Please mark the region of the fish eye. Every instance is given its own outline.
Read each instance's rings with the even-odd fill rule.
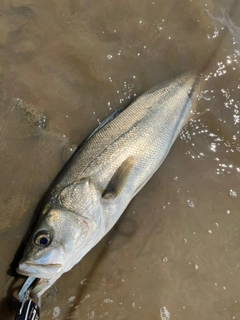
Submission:
[[[39,233],[38,231],[34,237],[34,242],[37,246],[44,247],[48,246],[51,242],[51,238],[50,234],[46,231],[39,231]]]

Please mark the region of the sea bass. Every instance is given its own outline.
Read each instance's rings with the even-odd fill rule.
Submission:
[[[138,193],[164,161],[172,145],[183,127],[191,109],[191,97],[196,81],[196,76],[187,74],[167,82],[159,87],[148,91],[137,99],[113,119],[107,123],[88,138],[70,160],[56,180],[54,185],[49,191],[44,203],[40,217],[26,248],[22,259],[16,272],[30,277],[41,278],[38,283],[31,292],[32,296],[39,296],[45,291],[64,273],[68,271],[83,258],[86,253],[98,243],[117,221],[134,196]]]

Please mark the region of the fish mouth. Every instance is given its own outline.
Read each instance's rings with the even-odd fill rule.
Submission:
[[[33,298],[37,298],[41,296],[46,290],[50,288],[55,281],[56,280],[48,279],[39,279],[39,280],[35,286],[31,289],[30,293],[30,297]]]
[[[20,274],[26,276],[27,276],[44,279],[51,279],[56,277],[56,273],[57,274],[61,273],[62,269],[63,266],[60,264],[36,264],[24,262],[26,263],[20,263],[16,271]]]
[[[54,282],[60,277],[63,266],[60,264],[40,264],[26,263],[26,262],[20,264],[16,271],[20,274],[25,276],[37,278],[39,279],[36,284],[30,292],[30,297],[35,298],[40,297],[47,289],[51,287]]]

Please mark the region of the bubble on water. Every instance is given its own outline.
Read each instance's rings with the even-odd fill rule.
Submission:
[[[113,303],[113,300],[106,298],[105,300],[104,298],[104,303]]]
[[[235,198],[237,198],[237,192],[231,189],[230,188],[229,193],[230,197]]]
[[[196,207],[195,206],[193,202],[194,201],[188,200],[187,199],[188,206],[192,208]]]
[[[68,298],[69,303],[70,302],[73,302],[76,297],[74,296],[72,296]]]
[[[60,313],[60,308],[57,306],[53,308],[53,312],[52,317],[54,319],[58,317],[59,317]]]
[[[165,306],[161,308],[160,309],[160,314],[161,320],[169,320],[170,318],[170,314],[166,308]]]
[[[216,147],[217,147],[216,143],[211,143],[210,150],[213,150],[211,151],[216,152]]]
[[[93,310],[89,312],[88,315],[88,319],[93,319],[95,315],[95,312]]]
[[[227,210],[226,213],[229,214],[230,214],[230,210]]]
[[[232,60],[230,56],[227,56],[226,58],[226,62],[227,64],[231,64],[232,62]]]
[[[167,256],[166,258],[165,256],[163,259],[163,262],[167,262],[168,260]]]

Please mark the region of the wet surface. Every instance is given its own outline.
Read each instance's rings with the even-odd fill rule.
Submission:
[[[117,108],[127,106],[135,97],[164,80],[189,70],[205,68],[199,87],[199,96],[195,98],[198,117],[194,117],[183,130],[160,169],[132,202],[112,231],[77,265],[70,271],[62,276],[52,288],[43,296],[42,319],[160,319],[164,319],[163,306],[170,314],[170,319],[240,319],[239,202],[240,193],[239,82],[240,46],[237,42],[240,29],[227,27],[205,14],[207,9],[215,16],[223,16],[221,9],[231,14],[232,22],[240,27],[240,7],[237,1],[155,1],[80,1],[70,0],[63,3],[57,2],[22,0],[14,1],[4,0],[0,10],[0,147],[1,177],[0,181],[1,253],[1,318],[13,320],[16,303],[14,298],[22,283],[22,279],[16,280],[7,273],[10,264],[36,213],[36,209],[43,195],[74,149],[98,124],[107,115]]]

